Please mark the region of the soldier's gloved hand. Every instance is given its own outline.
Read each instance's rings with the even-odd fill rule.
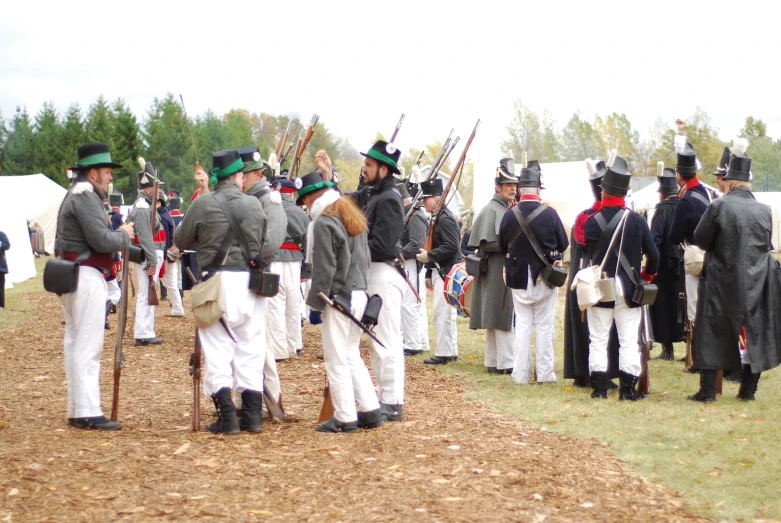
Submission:
[[[135,227],[133,222],[127,222],[119,227],[118,231],[122,231],[127,234],[128,238],[132,239],[135,235]]]
[[[428,253],[427,251],[421,248],[416,256],[416,259],[422,263],[427,263],[429,262],[429,258]]]
[[[121,273],[122,269],[122,262],[120,261],[118,262],[113,262],[112,265],[112,275],[115,277]]]
[[[252,269],[259,270],[263,268],[263,260],[259,253],[251,260],[250,260],[249,264]]]
[[[431,278],[426,278],[425,281],[425,285],[428,290],[434,290],[434,287],[433,282]]]
[[[421,172],[420,168],[417,164],[412,167],[410,176],[410,180],[414,183],[418,183],[421,177]]]
[[[322,315],[321,311],[317,311],[312,309],[311,311],[310,309],[309,319],[309,323],[313,325],[317,325],[322,323]]]

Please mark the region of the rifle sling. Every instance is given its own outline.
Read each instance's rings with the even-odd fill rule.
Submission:
[[[603,216],[601,211],[593,216],[602,231],[602,234],[599,239],[596,248],[593,253],[592,264],[596,264],[599,255],[606,246],[623,216],[626,210],[622,209],[607,223]]]
[[[508,246],[507,248],[508,254],[511,249],[514,243],[518,238],[523,230],[521,223],[521,221],[518,217],[518,215],[522,215],[519,208],[519,205],[515,205],[512,210],[516,216],[519,222],[519,226],[514,230],[508,241]],[[529,224],[538,216],[545,210],[546,206],[541,203],[535,210],[530,213],[526,220],[527,225]],[[517,212],[514,210],[518,208]]]

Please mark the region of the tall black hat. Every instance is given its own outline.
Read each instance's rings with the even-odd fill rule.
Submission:
[[[112,161],[108,146],[104,143],[97,142],[95,143],[89,143],[81,145],[78,149],[78,162],[69,168],[73,171],[83,171],[92,168],[110,167],[111,168],[120,168],[123,166]]]
[[[692,178],[696,175],[698,168],[696,156],[693,146],[687,141],[682,148],[677,154],[676,172],[680,174],[684,178],[688,179]]]
[[[402,198],[402,200],[406,199],[411,198],[410,194],[408,191],[406,184],[402,182],[399,183],[395,185]]]
[[[743,143],[736,143],[733,149],[733,153],[730,160],[724,180],[734,180],[745,181],[747,182],[751,180],[751,173],[750,171],[752,159],[748,158],[745,151],[748,146],[748,142],[744,140]]]
[[[662,176],[658,177],[658,192],[662,194],[676,194],[679,189],[677,182],[677,178],[675,170],[671,168],[664,168]]]
[[[527,163],[527,168],[535,169],[537,172],[541,174],[542,172],[541,166],[538,160],[529,160]]]
[[[598,161],[594,166],[594,172],[590,174],[589,181],[595,201],[601,201],[602,197],[602,190],[601,183],[607,169],[605,161]]]
[[[422,197],[426,198],[434,196],[441,196],[443,192],[443,182],[441,178],[437,178],[433,180],[426,180],[420,183],[420,187],[422,188]]]
[[[109,203],[111,207],[119,207],[124,204],[124,198],[122,192],[118,189],[114,188],[112,194],[109,195]]]
[[[732,153],[729,147],[724,147],[721,159],[718,166],[713,174],[716,176],[725,176],[729,165]]]
[[[514,160],[511,158],[504,158],[499,161],[499,166],[496,171],[495,178],[495,185],[506,183],[518,183],[518,178],[515,174],[515,169]]]
[[[295,178],[294,183],[297,193],[297,198],[296,205],[302,205],[302,197],[321,188],[328,187],[332,187],[336,184],[332,182],[323,180],[321,171],[318,169],[313,172],[299,178]]]
[[[243,171],[245,173],[263,169],[264,163],[261,157],[258,146],[246,146],[238,149],[238,152],[244,164]]]
[[[616,156],[612,166],[607,168],[601,183],[602,190],[611,195],[624,197],[628,192],[631,181],[631,175],[628,170],[627,161],[621,157]]]
[[[518,179],[518,187],[536,187],[543,188],[542,186],[540,172],[535,168],[527,167],[529,168],[523,168]]]
[[[233,175],[243,170],[244,164],[237,150],[222,150],[214,153],[212,160],[213,167],[211,171],[211,184],[216,184],[218,179]]]
[[[359,153],[363,156],[371,158],[387,166],[393,174],[394,173],[399,174],[398,161],[400,157],[401,153],[393,143],[389,143],[379,139],[366,153]]]
[[[416,195],[417,193],[419,188],[419,184],[411,181],[411,178],[407,178],[404,182],[406,186],[407,190],[410,195]]]
[[[155,173],[151,163],[146,161],[146,166],[145,170],[137,173],[138,179],[138,188],[142,189],[154,186],[156,173]],[[164,182],[160,181],[158,182],[159,186],[164,185]]]
[[[182,204],[181,194],[177,191],[171,191],[169,194],[169,200],[168,209],[173,210],[180,209]]]

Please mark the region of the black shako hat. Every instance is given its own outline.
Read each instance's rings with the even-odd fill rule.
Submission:
[[[321,188],[328,187],[332,187],[336,184],[332,182],[323,180],[321,171],[318,169],[300,178],[296,178],[293,180],[297,193],[297,197],[296,204],[300,206],[302,203],[302,197]]]
[[[137,173],[138,179],[138,189],[143,189],[154,186],[155,181],[157,175],[159,178],[159,173],[156,173],[151,163],[150,162],[146,162],[145,170]],[[159,181],[158,185],[163,186],[165,182]]]
[[[212,159],[213,168],[210,172],[211,175],[210,184],[216,184],[218,179],[233,175],[240,171],[243,171],[244,165],[238,150],[222,150],[214,153]]]
[[[426,180],[420,183],[420,187],[422,190],[422,197],[425,198],[436,196],[441,196],[443,193],[443,182],[441,178],[437,178],[433,180]]]
[[[170,191],[168,197],[169,195],[169,202],[168,207],[170,210],[181,209],[182,200],[179,191]]]
[[[69,168],[74,171],[84,171],[91,168],[99,168],[103,167],[118,168],[122,168],[121,164],[112,161],[108,146],[104,143],[99,142],[82,144],[78,149],[78,162]]]
[[[689,179],[695,176],[698,169],[696,155],[693,146],[687,141],[681,152],[677,153],[677,157],[676,172],[680,174],[684,178]]]
[[[407,190],[410,195],[416,195],[419,189],[419,184],[411,181],[411,178],[408,178],[404,180]]]
[[[613,165],[607,168],[601,183],[602,190],[608,194],[615,196],[625,197],[628,192],[631,181],[631,175],[628,170],[627,161],[621,157],[616,156]]]
[[[537,172],[541,174],[542,172],[541,166],[538,160],[528,160],[526,169],[527,168],[535,169]]]
[[[246,146],[238,149],[238,152],[244,164],[243,171],[245,173],[263,169],[264,163],[261,157],[258,146]]]
[[[602,200],[602,189],[601,184],[602,180],[605,175],[607,169],[605,161],[599,161],[594,165],[595,171],[589,177],[589,181],[592,191],[595,200],[600,201]]]
[[[495,184],[497,185],[505,183],[518,183],[518,178],[515,174],[515,169],[514,160],[511,158],[504,158],[499,161],[499,166],[496,171],[495,178]]]
[[[727,170],[724,180],[736,180],[748,182],[751,178],[751,174],[750,169],[752,160],[744,154],[738,155],[732,155]]]
[[[387,166],[392,173],[399,174],[398,161],[402,152],[396,148],[395,144],[386,142],[387,141],[379,140],[365,153],[360,153],[362,156],[371,158]]]
[[[536,168],[528,167],[522,169],[520,175],[518,179],[518,187],[536,187],[543,188],[541,181],[541,176],[539,171]]]
[[[724,147],[721,159],[718,166],[713,174],[716,176],[725,176],[729,165],[732,153],[729,147]]]
[[[677,182],[677,178],[675,170],[671,168],[664,168],[663,175],[657,178],[659,186],[658,191],[659,193],[668,195],[677,193],[679,189]]]
[[[118,189],[114,188],[112,194],[109,195],[109,203],[111,207],[119,207],[124,204],[124,198],[122,192]]]

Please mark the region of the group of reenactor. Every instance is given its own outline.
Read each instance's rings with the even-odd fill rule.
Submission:
[[[108,194],[113,164],[106,144],[94,143],[80,146],[76,174],[60,211],[56,237],[58,258],[79,261],[78,289],[60,297],[65,313],[65,355],[69,425],[79,428],[118,430],[122,424],[106,419],[101,409],[98,377],[104,334],[104,317],[117,303],[118,253],[133,242],[143,250],[145,262],[137,264],[136,345],[162,344],[154,329],[155,308],[147,302],[161,276],[175,316],[184,316],[179,285],[181,265],[183,288],[200,288],[196,310],[197,337],[205,359],[204,390],[214,401],[217,418],[206,430],[226,434],[262,431],[262,404],[271,412],[284,412],[276,362],[300,355],[302,282],[308,283],[304,299],[311,323],[321,325],[324,360],[333,415],[316,426],[319,432],[349,432],[403,419],[405,357],[430,350],[424,288],[432,291],[436,348],[426,364],[445,364],[458,358],[456,317],[461,308],[447,285],[452,273],[464,264],[473,284],[468,310],[470,329],[486,329],[485,364],[488,373],[509,374],[517,384],[556,382],[553,357],[554,319],[559,287],[567,283],[564,377],[593,389],[592,397],[605,398],[615,376],[619,378],[619,399],[641,400],[637,385],[642,366],[637,340],[643,316],[636,289],[644,282],[655,281],[659,292],[650,314],[663,359],[673,358],[672,343],[682,340],[683,313],[693,332],[693,368],[700,373],[701,389],[689,399],[713,401],[717,370],[730,370],[742,376],[740,398],[753,399],[760,373],[781,362],[781,328],[774,300],[777,264],[770,255],[770,211],[751,197],[746,150],[725,151],[717,176],[726,196],[715,201],[697,179],[698,164],[692,145],[681,143],[676,168],[659,170],[660,199],[650,228],[643,217],[625,207],[632,176],[623,157],[587,165],[595,204],[577,216],[569,241],[557,212],[541,201],[542,169],[538,162],[525,160],[518,174],[512,156],[501,160],[495,174],[495,194],[475,220],[463,254],[457,217],[444,205],[442,179],[400,180],[399,149],[380,139],[364,155],[359,191],[343,195],[327,152],[316,153],[317,170],[302,177],[286,176],[274,155],[264,163],[256,146],[217,151],[209,174],[196,165],[198,188],[188,211],[182,216],[180,193],[161,194],[154,169],[138,173],[139,196],[124,225],[118,215],[122,194]],[[614,278],[615,295],[581,313],[572,281],[579,269],[603,265],[605,278]],[[362,332],[368,332],[376,389],[358,348]],[[569,282],[561,260],[566,249],[571,248]],[[536,331],[536,365],[532,366],[531,330]]]

